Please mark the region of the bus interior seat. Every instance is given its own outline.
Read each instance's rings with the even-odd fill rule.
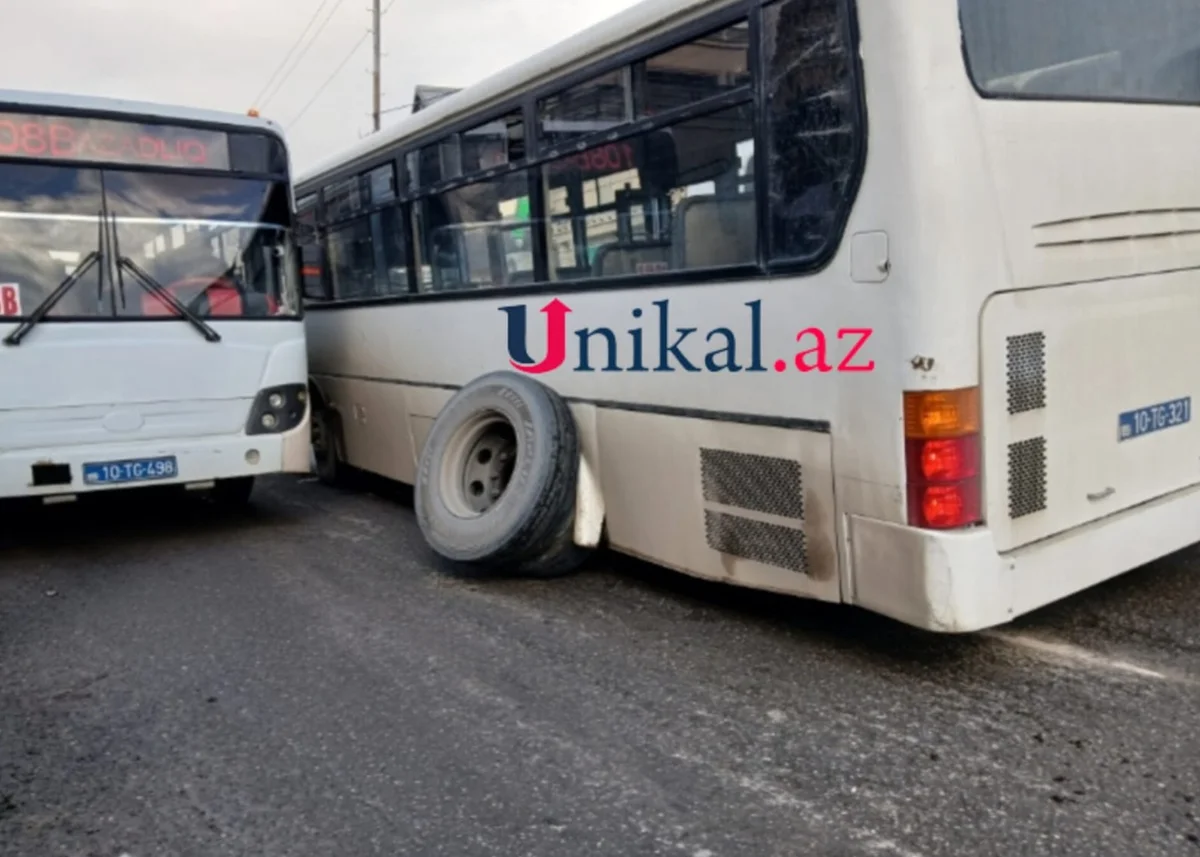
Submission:
[[[725,194],[688,197],[679,203],[674,215],[672,248],[673,252],[672,267],[678,269],[713,267],[753,263],[757,258],[756,204],[754,194]]]
[[[651,273],[669,269],[671,265],[671,245],[667,242],[629,244],[613,243],[604,245],[598,248],[593,264],[593,274],[597,277],[612,277]]]

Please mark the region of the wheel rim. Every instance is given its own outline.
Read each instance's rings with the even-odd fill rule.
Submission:
[[[499,413],[482,413],[465,423],[450,439],[443,462],[440,481],[441,492],[449,509],[459,517],[479,517],[495,506],[505,495],[517,462],[519,449],[516,433],[511,424]]]

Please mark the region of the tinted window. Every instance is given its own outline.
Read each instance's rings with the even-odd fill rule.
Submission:
[[[606,144],[546,165],[548,227],[547,232],[551,276],[555,279],[606,277],[753,263],[757,260],[757,236],[753,180],[750,171],[754,132],[751,108],[749,104],[697,118],[614,144]]]
[[[450,136],[437,143],[419,149],[419,186],[427,186],[452,179],[462,175],[462,170],[459,146],[457,136]]]
[[[534,277],[531,226],[528,207],[529,184],[528,171],[522,170],[452,190],[418,202],[422,290],[451,290],[533,282]]]
[[[71,274],[80,278],[51,312],[52,316],[102,317],[157,316],[176,312],[147,286],[148,281],[165,288],[201,316],[263,318],[289,314],[297,310],[292,259],[288,257],[285,226],[290,222],[290,201],[284,183],[134,172],[82,170],[26,165],[0,165],[0,282],[15,286],[22,313],[29,313]],[[91,252],[112,248],[102,288],[101,267],[88,262]],[[106,237],[101,237],[102,186],[110,218],[104,226]]]
[[[328,235],[328,255],[333,295],[334,299],[350,299],[375,296],[375,260],[372,233],[369,219],[364,217],[330,228]]]
[[[394,200],[396,195],[396,186],[394,166],[390,163],[370,171],[366,176],[367,194],[371,205],[377,205]]]
[[[539,104],[539,115],[542,138],[552,145],[609,129],[632,120],[632,97],[627,70],[623,69],[610,72],[542,100]]]
[[[330,221],[336,221],[352,216],[362,210],[366,203],[366,197],[364,184],[361,178],[356,177],[332,184],[326,187],[323,192],[325,207],[325,216]]]
[[[310,196],[298,201],[295,231],[297,244],[300,251],[300,271],[302,290],[305,299],[321,301],[326,298],[322,276],[323,254],[317,227],[316,196]]]
[[[235,134],[229,136],[229,158],[232,169],[239,172],[283,174],[287,172],[287,156],[283,145],[277,138],[259,134]]]
[[[421,155],[420,151],[410,151],[405,156],[405,185],[408,193],[414,193],[420,186],[421,162]]]
[[[285,228],[292,222],[288,187],[282,182],[243,179],[203,178],[179,175],[105,171],[104,177],[108,211],[113,217],[113,239],[119,252],[202,317],[270,317],[298,310],[294,258],[290,256]],[[123,270],[119,278],[119,315],[165,315],[177,312],[165,302],[140,288],[135,271]]]
[[[8,297],[18,305],[4,308],[5,314],[29,314],[99,245],[100,171],[17,164],[0,164],[0,282],[9,287]],[[52,311],[51,316],[94,316],[112,314],[107,297],[99,298],[99,269],[93,265]]]
[[[375,270],[375,293],[379,296],[400,295],[409,292],[404,219],[399,208],[393,207],[372,213],[370,218]]]
[[[516,112],[470,130],[460,135],[463,174],[467,174],[488,169],[522,159],[525,154],[523,121],[520,113]]]
[[[749,25],[744,22],[723,29],[640,62],[633,66],[639,118],[652,116],[708,98],[750,84],[749,61]]]
[[[112,215],[133,217],[168,217],[287,225],[290,220],[290,201],[285,183],[265,180],[191,176],[138,172],[105,172],[108,209]]]
[[[770,238],[773,258],[803,259],[819,255],[833,239],[840,218],[849,204],[859,123],[848,28],[842,0],[786,0],[765,7],[763,18],[767,136],[770,213]]]
[[[960,0],[966,54],[972,76],[979,88],[992,93],[1018,93],[1029,96],[1126,100],[1156,100],[1200,104],[1200,5],[1194,0],[1096,0],[1084,4],[1072,0]]]

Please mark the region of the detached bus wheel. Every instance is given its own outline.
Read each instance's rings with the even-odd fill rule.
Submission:
[[[452,561],[543,577],[565,574],[577,567],[588,555],[572,541],[579,447],[574,420],[564,400],[543,384],[506,370],[482,376],[458,391],[435,420],[422,452],[414,493],[418,524],[429,545],[441,556]]]

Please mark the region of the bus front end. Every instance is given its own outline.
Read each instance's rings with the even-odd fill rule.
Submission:
[[[196,120],[189,111],[129,112],[94,104],[34,103],[0,95],[0,498],[40,497],[49,502],[92,492],[148,485],[175,485],[213,490],[218,496],[245,499],[256,476],[310,470],[305,334],[299,301],[287,151],[281,136],[265,121]]]

